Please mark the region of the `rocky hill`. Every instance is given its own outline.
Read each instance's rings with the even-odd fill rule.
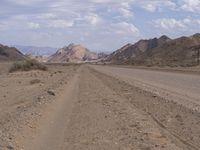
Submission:
[[[180,66],[192,66],[197,65],[197,59],[198,49],[193,48],[196,47],[199,45],[200,45],[200,34],[195,34],[195,35],[188,37],[181,37],[165,43],[158,47],[150,50],[149,52],[144,54],[139,57],[138,56],[138,60],[144,60],[144,63],[150,65],[161,65]]]
[[[156,48],[157,47],[161,45],[166,42],[170,41],[171,39],[166,36],[161,36],[163,37],[157,38],[146,40],[141,40],[134,44],[130,44],[130,43],[126,45],[109,55],[108,60],[117,63],[123,63],[131,60],[136,58],[146,52],[150,49]]]
[[[80,45],[72,44],[69,45],[64,47],[60,49],[54,54],[49,58],[49,62],[75,62],[90,61],[98,59],[98,55],[95,53],[90,51],[86,48]]]
[[[108,62],[109,61],[113,63],[124,64],[146,65],[150,65],[166,66],[164,65],[173,66],[192,66],[197,64],[197,57],[198,51],[195,47],[199,45],[200,45],[200,34],[195,34],[195,35],[188,37],[182,37],[175,39],[171,39],[166,36],[163,36],[157,39],[157,38],[152,39],[148,40],[142,40],[134,44],[129,44],[125,46],[111,54],[108,58]]]
[[[0,44],[0,61],[15,61],[24,60],[26,58],[21,52],[16,49],[17,48],[5,46]]]

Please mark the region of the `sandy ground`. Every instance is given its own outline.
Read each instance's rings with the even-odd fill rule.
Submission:
[[[57,66],[51,65],[48,72],[33,71],[29,72],[21,72],[10,74],[6,73],[5,64],[0,74],[0,112],[0,149],[4,150],[8,149],[25,150],[120,150],[200,150],[200,115],[198,111],[177,102],[172,96],[170,100],[161,95],[156,95],[151,91],[146,90],[129,82],[124,76],[118,77],[114,74],[109,74],[106,68],[100,68],[96,66]],[[55,92],[55,96],[48,94],[49,88]],[[39,83],[30,82],[36,79],[40,79]]]

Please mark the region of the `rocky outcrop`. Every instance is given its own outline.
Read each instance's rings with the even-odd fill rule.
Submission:
[[[60,49],[54,54],[49,58],[49,62],[78,62],[89,61],[96,60],[98,59],[98,55],[95,53],[90,51],[86,48],[80,45],[72,44],[69,45],[64,47]]]

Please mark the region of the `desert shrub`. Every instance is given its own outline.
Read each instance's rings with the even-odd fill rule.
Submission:
[[[0,48],[0,55],[7,55],[7,54],[3,48],[1,46]]]
[[[46,71],[47,69],[48,68],[44,65],[40,63],[35,60],[26,60],[22,61],[14,62],[9,71],[9,72],[22,71],[38,70]]]

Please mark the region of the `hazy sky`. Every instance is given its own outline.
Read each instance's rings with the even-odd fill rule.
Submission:
[[[165,34],[173,38],[184,35],[190,35],[200,31],[200,0],[0,0],[0,43],[11,45],[30,45],[41,46],[62,47],[71,43],[80,43],[94,51],[111,51],[120,47],[129,42],[133,43],[142,38],[150,38]]]

